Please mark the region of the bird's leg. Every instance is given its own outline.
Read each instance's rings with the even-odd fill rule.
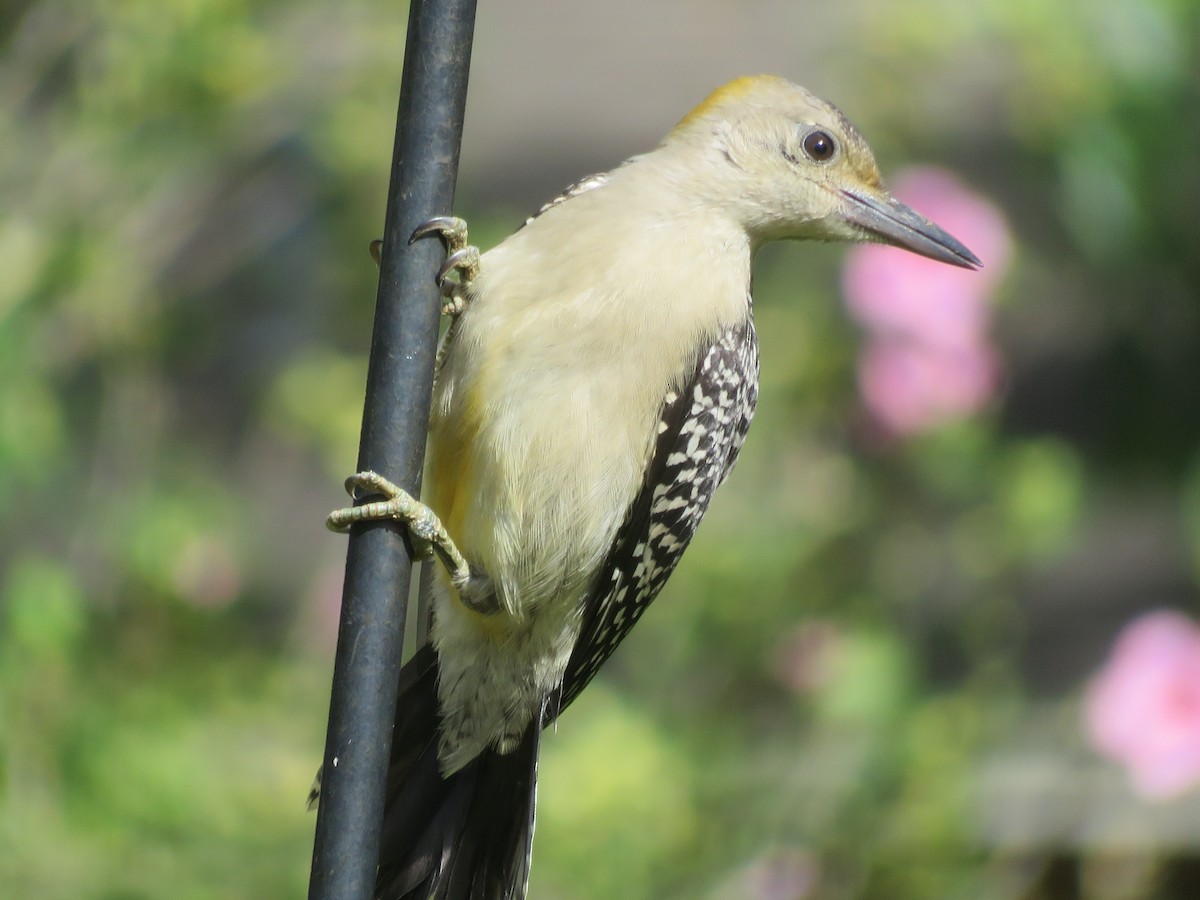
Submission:
[[[410,238],[409,243],[431,235],[438,235],[446,246],[447,258],[435,278],[443,297],[442,314],[457,318],[467,307],[467,291],[472,280],[478,276],[480,268],[480,253],[478,248],[467,243],[467,223],[463,219],[450,216],[439,216],[431,219],[417,227]],[[457,273],[458,279],[450,279],[451,273]]]
[[[403,523],[415,550],[424,560],[437,556],[449,574],[451,583],[464,605],[479,613],[493,613],[501,607],[487,574],[473,572],[435,513],[427,506],[379,474],[368,470],[351,476],[346,481],[346,490],[354,497],[376,494],[386,499],[336,510],[327,517],[326,526],[335,531],[346,533],[355,522],[389,520]],[[435,379],[440,371],[446,348],[452,339],[459,316],[467,307],[466,293],[471,281],[478,275],[480,264],[479,249],[467,243],[467,223],[459,217],[441,216],[426,221],[415,229],[409,240],[410,244],[424,237],[436,234],[442,239],[447,251],[447,257],[435,279],[443,298],[442,314],[451,317],[450,329],[439,348],[435,362]],[[375,240],[368,246],[372,257],[379,265],[383,241]],[[450,279],[451,273],[457,273],[458,279]]]
[[[447,257],[436,277],[436,282],[443,297],[442,314],[451,317],[451,323],[437,350],[434,367],[435,384],[439,379],[445,357],[456,336],[459,317],[466,309],[468,288],[480,271],[480,254],[478,248],[467,243],[467,224],[463,219],[451,216],[433,217],[416,228],[408,240],[410,244],[429,235],[438,235],[445,245]],[[450,279],[449,275],[456,272],[459,277],[455,280]]]
[[[329,529],[338,532],[347,532],[354,523],[369,521],[395,521],[404,525],[413,544],[414,551],[423,559],[438,558],[449,574],[451,583],[465,605],[479,613],[495,612],[499,607],[489,580],[474,573],[435,513],[428,507],[382,476],[370,470],[350,476],[346,481],[346,489],[352,497],[380,495],[386,499],[336,510],[327,517],[326,524]]]
[[[410,244],[421,238],[436,234],[442,239],[447,251],[447,259],[435,278],[443,297],[442,314],[455,318],[465,310],[467,303],[466,292],[471,282],[478,274],[480,266],[480,253],[477,247],[467,243],[467,223],[463,219],[450,216],[441,216],[430,219],[415,230],[409,240]],[[369,253],[378,266],[381,260],[382,240],[370,241]],[[457,281],[448,277],[453,273],[458,273]]]

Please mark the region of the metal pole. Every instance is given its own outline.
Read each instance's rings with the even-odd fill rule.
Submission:
[[[451,211],[459,156],[476,0],[411,0],[358,462],[358,470],[374,469],[416,496],[421,482],[441,300],[434,281],[444,250],[435,238],[408,245],[408,237],[420,223]],[[350,536],[309,893],[310,900],[365,900],[373,895],[412,558],[405,536],[387,523],[355,526]]]

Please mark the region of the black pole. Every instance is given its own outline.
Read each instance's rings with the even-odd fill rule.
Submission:
[[[433,237],[408,246],[408,237],[420,223],[451,210],[458,164],[476,0],[411,0],[358,463],[358,470],[374,469],[416,496],[421,482],[441,300],[433,279],[443,259],[443,247]],[[349,543],[309,894],[310,900],[365,900],[373,895],[412,558],[402,532],[392,525],[372,524],[353,528]]]

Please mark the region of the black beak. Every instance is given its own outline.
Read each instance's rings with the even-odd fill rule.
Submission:
[[[958,240],[938,226],[886,193],[880,196],[842,188],[839,192],[846,202],[842,215],[846,221],[862,229],[875,239],[950,265],[972,269],[982,267],[982,262]]]

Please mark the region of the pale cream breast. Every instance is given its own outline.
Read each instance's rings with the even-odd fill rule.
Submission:
[[[689,375],[700,343],[745,314],[750,250],[744,248],[745,270],[730,274],[725,248],[695,247],[695,267],[682,272],[653,265],[662,243],[679,240],[668,209],[659,218],[627,222],[618,242],[587,233],[587,221],[613,221],[582,208],[591,203],[617,203],[624,182],[619,181],[567,202],[530,224],[483,257],[476,293],[445,363],[436,401],[432,466],[435,486],[454,479],[453,488],[434,491],[450,497],[451,509],[439,509],[464,554],[491,575],[506,606],[517,616],[550,599],[573,603],[586,585],[582,579],[605,554],[641,484],[665,393]],[[446,459],[458,472],[442,472],[438,436],[470,431],[471,459]],[[706,237],[744,242],[744,233],[734,228],[706,230]],[[621,276],[630,271],[651,273],[641,283]],[[554,235],[553,245],[540,246],[546,233]],[[484,407],[478,397],[503,398]],[[709,257],[725,265],[704,265]],[[664,332],[680,332],[664,341]]]

